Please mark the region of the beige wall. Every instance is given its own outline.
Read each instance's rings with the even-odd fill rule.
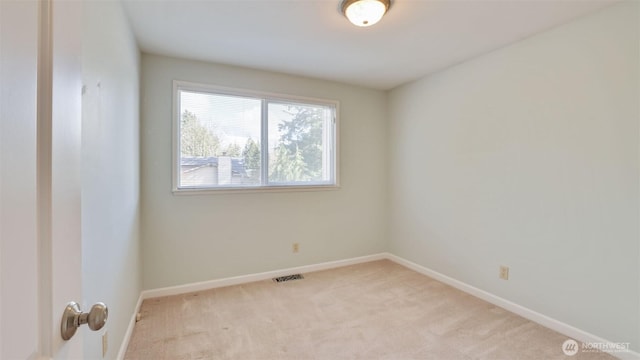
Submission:
[[[83,310],[87,311],[94,302],[103,301],[109,306],[109,319],[105,328],[98,333],[88,332],[84,334],[84,359],[103,359],[101,336],[107,330],[109,349],[105,359],[115,359],[132,315],[141,289],[142,270],[139,246],[139,181],[140,177],[139,146],[139,52],[120,2],[103,2],[84,2],[83,63],[83,83],[85,90],[82,101],[82,214]]]
[[[396,89],[390,93],[390,147],[391,201],[390,250],[395,254],[556,319],[614,342],[630,342],[636,351],[640,350],[639,190],[639,29],[638,4],[629,2],[618,5]],[[511,266],[510,281],[498,280],[498,265]]]
[[[386,250],[386,163],[387,159],[386,96],[384,92],[330,82],[228,66],[176,59],[144,54],[142,58],[142,203],[144,289],[156,288],[253,273],[377,253]],[[340,101],[340,189],[330,191],[194,195],[175,195],[171,193],[172,80],[180,80],[231,87]],[[300,243],[300,252],[294,255],[291,249],[294,242]]]

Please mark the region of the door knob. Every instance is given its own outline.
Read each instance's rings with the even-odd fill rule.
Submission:
[[[99,302],[93,305],[91,309],[88,313],[83,313],[80,309],[79,305],[75,302],[70,302],[67,305],[63,313],[61,324],[61,335],[64,340],[68,340],[72,338],[78,327],[84,324],[88,324],[89,328],[94,331],[100,330],[106,323],[108,316],[108,307],[103,303]]]

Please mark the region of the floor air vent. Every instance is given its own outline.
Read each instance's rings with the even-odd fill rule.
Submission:
[[[301,279],[305,279],[304,278],[301,274],[292,274],[294,275],[290,275],[273,278],[273,281],[277,283]]]

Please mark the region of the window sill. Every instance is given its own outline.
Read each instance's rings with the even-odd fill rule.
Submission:
[[[310,185],[306,186],[267,186],[245,187],[205,188],[183,188],[173,189],[173,195],[182,196],[205,195],[239,194],[250,193],[267,193],[290,192],[304,192],[327,191],[334,191],[340,189],[340,185]]]

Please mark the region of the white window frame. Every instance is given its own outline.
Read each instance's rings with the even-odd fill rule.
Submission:
[[[172,146],[172,192],[177,195],[197,195],[236,192],[294,191],[336,190],[340,187],[339,178],[339,102],[335,100],[330,100],[242,89],[184,81],[174,79],[173,84]],[[180,98],[179,94],[180,90],[205,93],[256,98],[262,101],[261,128],[261,157],[262,185],[240,186],[192,187],[180,187],[180,163],[181,159],[180,146]],[[265,183],[264,175],[268,173],[268,166],[269,160],[267,135],[268,131],[268,125],[267,108],[269,103],[282,103],[291,104],[329,106],[335,109],[331,133],[332,142],[329,148],[331,153],[327,157],[331,181],[314,183]]]

